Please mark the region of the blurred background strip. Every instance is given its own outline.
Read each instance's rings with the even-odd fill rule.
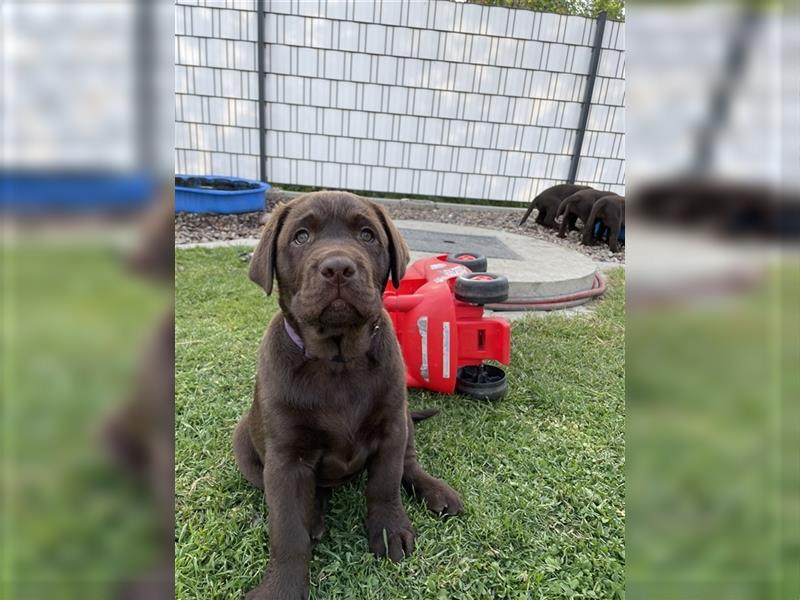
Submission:
[[[800,475],[797,401],[800,340],[800,272],[797,241],[800,234],[797,157],[798,139],[798,16],[794,6],[697,3],[638,3],[628,6],[628,151],[627,381],[627,589],[629,598],[792,599],[800,594]]]
[[[172,598],[173,498],[173,347],[172,338],[173,224],[172,189],[173,155],[173,9],[168,2],[33,2],[6,0],[0,6],[2,82],[0,109],[0,192],[2,344],[2,456],[0,548],[0,598]]]

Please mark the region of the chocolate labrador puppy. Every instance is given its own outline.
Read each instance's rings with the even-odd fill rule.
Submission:
[[[524,223],[534,208],[538,210],[537,216],[535,222],[539,225],[553,229],[557,229],[558,225],[555,220],[560,203],[565,199],[578,191],[586,189],[592,189],[587,186],[571,184],[559,184],[546,189],[534,198],[520,222],[519,225]]]
[[[594,203],[584,229],[582,241],[583,245],[593,245],[596,240],[602,240],[606,238],[612,252],[618,252],[620,244],[619,235],[625,223],[625,198],[616,194],[610,194],[599,199]],[[599,224],[597,235],[595,235],[596,224]]]
[[[389,316],[383,308],[382,294],[389,278],[398,286],[409,258],[407,246],[383,208],[363,198],[344,192],[317,192],[301,196],[274,210],[251,260],[250,278],[271,294],[274,277],[278,280],[280,312],[272,320],[261,343],[253,404],[236,428],[233,445],[237,464],[250,483],[264,490],[269,511],[270,560],[261,584],[246,595],[249,600],[294,600],[308,597],[308,565],[313,545],[324,532],[323,518],[332,489],[366,470],[367,534],[370,551],[398,562],[414,550],[415,533],[401,502],[400,487],[405,486],[437,514],[454,515],[463,510],[459,496],[449,485],[425,472],[417,462],[412,418],[407,406],[404,362]]]
[[[611,194],[611,192],[605,191],[600,191],[592,188],[588,188],[577,192],[564,199],[558,207],[557,216],[563,216],[562,220],[559,227],[558,237],[564,238],[568,229],[573,230],[577,229],[576,224],[577,219],[580,219],[585,226],[593,205],[600,198]]]

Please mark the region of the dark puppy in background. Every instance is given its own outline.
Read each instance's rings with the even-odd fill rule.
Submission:
[[[525,222],[534,208],[538,210],[537,216],[535,222],[540,225],[553,229],[557,229],[556,217],[560,202],[578,191],[591,188],[586,186],[571,184],[559,184],[546,189],[534,198],[520,222],[520,226]]]
[[[598,199],[593,206],[583,232],[582,243],[586,245],[592,245],[598,240],[607,239],[609,247],[612,252],[619,252],[620,246],[619,235],[625,223],[625,198],[618,195],[612,194]],[[595,228],[599,223],[599,231],[595,235]]]
[[[596,200],[612,193],[607,191],[600,191],[592,188],[588,188],[577,192],[564,199],[560,204],[557,210],[557,217],[563,217],[559,226],[558,237],[564,238],[568,230],[577,230],[576,223],[578,219],[585,225]]]
[[[308,596],[308,566],[313,545],[324,532],[323,520],[331,490],[367,469],[367,532],[370,551],[398,562],[414,550],[415,532],[401,503],[400,488],[404,485],[438,514],[455,515],[463,510],[459,495],[445,482],[430,476],[417,464],[412,417],[407,406],[404,363],[388,313],[383,309],[382,294],[389,278],[397,286],[409,259],[406,244],[382,207],[349,193],[319,192],[303,195],[274,210],[251,261],[250,277],[270,294],[274,276],[278,280],[280,312],[272,320],[261,343],[253,404],[236,428],[233,445],[237,464],[250,483],[264,490],[269,511],[270,560],[261,584],[246,595],[249,600],[299,600]]]

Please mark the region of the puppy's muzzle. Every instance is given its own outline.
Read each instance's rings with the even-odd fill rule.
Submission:
[[[339,286],[346,284],[353,280],[357,273],[357,265],[352,259],[344,255],[332,255],[325,258],[319,263],[318,270],[323,279],[329,284]]]

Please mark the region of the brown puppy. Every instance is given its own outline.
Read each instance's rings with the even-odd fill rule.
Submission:
[[[581,190],[590,188],[586,186],[571,184],[559,184],[546,189],[534,198],[525,214],[520,222],[521,226],[535,207],[538,211],[535,222],[539,225],[554,229],[558,228],[556,221],[556,215],[560,204],[564,199]]]
[[[611,252],[619,252],[619,234],[625,223],[625,198],[618,195],[612,194],[598,199],[593,206],[583,231],[582,244],[587,245],[593,245],[597,239],[601,240],[606,236]],[[600,223],[599,235],[595,236],[595,224]]]
[[[559,227],[558,237],[564,238],[568,229],[573,230],[577,229],[576,222],[578,218],[585,224],[589,216],[593,205],[596,200],[612,193],[607,191],[601,191],[590,188],[579,191],[564,199],[558,207],[557,216],[563,216],[562,220]]]
[[[412,420],[407,407],[404,364],[390,319],[383,307],[382,293],[390,276],[396,286],[403,275],[409,256],[405,243],[383,208],[365,199],[343,192],[318,192],[305,195],[275,209],[252,258],[249,276],[269,294],[277,277],[281,312],[272,319],[261,344],[252,409],[239,422],[234,435],[234,449],[238,466],[250,483],[264,489],[269,512],[270,560],[261,584],[246,595],[249,600],[294,600],[308,597],[308,567],[313,543],[324,533],[323,517],[332,488],[367,470],[367,531],[370,550],[398,562],[414,550],[415,533],[400,500],[401,484],[423,499],[434,513],[452,515],[463,511],[460,497],[450,486],[426,473],[417,463]]]

